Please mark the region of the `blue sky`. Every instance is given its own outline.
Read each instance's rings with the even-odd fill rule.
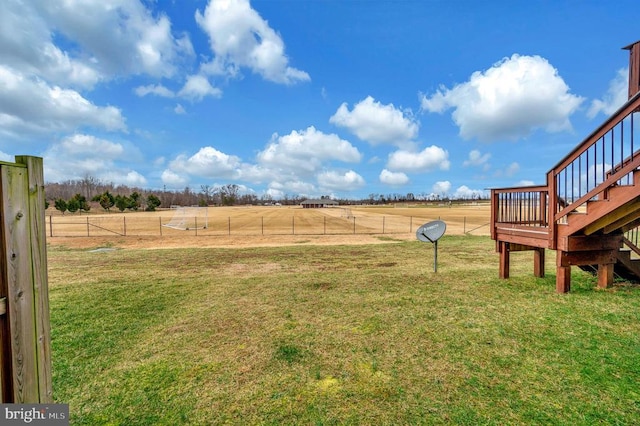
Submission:
[[[545,173],[626,100],[628,53],[621,48],[640,39],[640,32],[631,17],[636,1],[537,1],[289,0],[60,0],[0,1],[0,160],[13,161],[13,155],[43,156],[47,183],[92,177],[107,182],[153,190],[201,190],[202,185],[238,184],[242,192],[277,198],[294,195],[309,197],[367,198],[372,194],[403,194],[469,197],[495,187],[544,183]]]

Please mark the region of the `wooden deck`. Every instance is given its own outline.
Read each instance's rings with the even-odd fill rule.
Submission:
[[[556,250],[556,288],[559,293],[570,291],[571,265],[597,271],[599,288],[612,285],[615,274],[640,281],[640,260],[631,258],[631,252],[640,255],[638,238],[640,222],[640,125],[637,115],[640,110],[640,86],[637,81],[640,73],[640,41],[626,48],[630,51],[630,85],[629,100],[571,152],[546,174],[546,184],[538,186],[492,189],[491,236],[496,242],[496,249],[500,254],[499,277],[509,278],[510,253],[514,251],[532,251],[534,255],[534,276],[544,276],[545,250]]]

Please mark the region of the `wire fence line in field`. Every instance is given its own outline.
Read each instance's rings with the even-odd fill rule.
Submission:
[[[384,216],[319,217],[309,217],[305,215],[254,216],[193,218],[193,222],[197,225],[185,230],[169,228],[164,225],[170,222],[172,218],[168,216],[113,215],[61,216],[48,216],[46,222],[46,232],[49,237],[134,236],[174,236],[185,235],[208,236],[277,235],[322,235],[367,234],[395,234],[415,232],[421,225],[431,220],[441,219],[447,223],[447,234],[464,234],[489,235],[488,221],[484,218],[455,217],[450,219],[437,217],[431,218],[392,215]]]

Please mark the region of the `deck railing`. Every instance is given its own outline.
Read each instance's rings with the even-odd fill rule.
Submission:
[[[502,223],[524,227],[548,227],[548,208],[549,192],[547,186],[530,186],[528,187],[512,188],[492,189],[492,222],[494,225],[492,228],[492,237],[494,237],[495,231],[495,224]]]
[[[600,126],[559,163],[548,172],[546,185],[536,186],[492,189],[492,239],[496,236],[496,228],[500,223],[518,227],[549,227],[551,248],[555,249],[555,232],[556,224],[565,221],[568,214],[581,208],[589,199],[607,199],[607,190],[614,185],[627,185],[633,182],[632,172],[640,167],[640,121],[636,115],[640,110],[640,93],[638,93]]]

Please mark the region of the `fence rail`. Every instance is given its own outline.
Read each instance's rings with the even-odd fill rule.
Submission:
[[[489,221],[484,218],[455,217],[450,219],[437,217],[432,218],[400,216],[358,217],[307,217],[303,215],[282,215],[276,218],[267,216],[249,217],[234,217],[234,216],[207,218],[196,217],[192,222],[199,224],[191,229],[179,230],[163,226],[171,221],[170,216],[142,217],[115,214],[104,216],[52,216],[48,216],[46,222],[46,234],[50,237],[89,237],[122,236],[173,236],[184,235],[209,236],[274,235],[335,235],[358,234],[395,234],[415,232],[422,224],[430,220],[442,219],[448,224],[448,234],[460,234],[489,235]]]

